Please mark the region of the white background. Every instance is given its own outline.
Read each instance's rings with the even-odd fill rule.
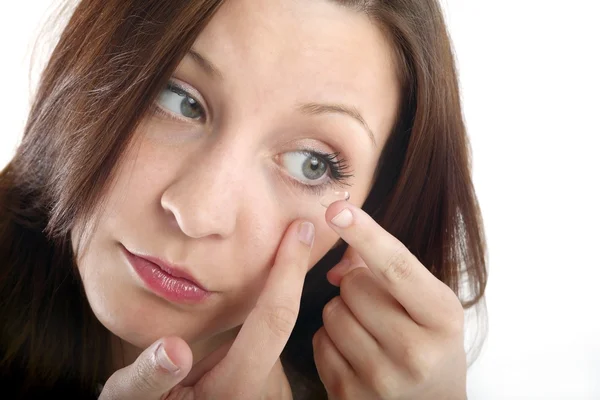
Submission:
[[[489,246],[490,280],[487,294],[489,333],[481,356],[469,371],[469,399],[600,399],[600,262],[598,257],[600,220],[600,148],[600,0],[443,0],[459,66],[465,117],[472,143],[474,180],[482,209]],[[29,102],[29,57],[34,38],[52,0],[33,0],[24,2],[3,1],[0,6],[0,73],[5,91],[0,97],[0,168],[8,162],[20,137]]]

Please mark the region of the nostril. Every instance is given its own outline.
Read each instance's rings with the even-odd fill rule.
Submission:
[[[167,214],[166,217],[168,221],[169,226],[175,228],[175,229],[179,229],[180,227],[177,217],[171,210],[167,210],[166,213]]]

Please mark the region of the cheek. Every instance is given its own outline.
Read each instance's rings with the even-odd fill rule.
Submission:
[[[280,243],[290,224],[295,220],[300,219],[312,222],[315,227],[315,238],[309,262],[311,268],[332,248],[340,237],[330,228],[325,219],[326,208],[319,203],[320,196],[311,196],[311,198],[306,197],[301,200],[295,199],[290,199],[286,202],[279,202],[277,206],[279,210],[280,220],[277,226],[277,231],[270,235],[272,239],[271,245],[275,253],[278,249]],[[266,214],[262,217],[267,220],[273,218],[273,213]]]
[[[348,191],[350,195],[349,202],[358,206],[362,206],[369,192],[370,176],[361,175],[359,179],[355,179],[352,186],[330,188],[319,194],[302,193],[296,188],[290,190],[285,184],[275,185],[269,190],[255,190],[251,187],[246,187],[245,206],[251,212],[252,218],[240,223],[240,229],[253,228],[243,234],[245,237],[258,239],[262,248],[257,249],[258,254],[270,254],[274,257],[278,250],[279,245],[290,224],[297,219],[307,220],[313,223],[315,227],[315,238],[310,260],[311,268],[330,250],[337,244],[341,237],[330,227],[325,218],[327,208],[320,204],[320,199],[324,196],[330,196],[335,191]],[[272,264],[263,264],[260,268],[267,271]]]
[[[143,348],[157,337],[169,334],[179,334],[190,338],[242,322],[250,311],[264,284],[276,255],[282,238],[291,223],[299,218],[311,221],[315,226],[315,240],[309,263],[312,268],[340,239],[325,221],[325,208],[319,202],[320,195],[298,195],[285,189],[273,179],[263,179],[259,173],[252,179],[246,177],[239,193],[234,199],[238,218],[235,231],[228,237],[218,242],[209,240],[196,242],[198,261],[206,257],[207,262],[201,262],[203,276],[228,294],[219,305],[203,312],[179,313],[132,283],[132,279],[115,249],[114,240],[127,238],[144,243],[153,243],[147,232],[170,232],[181,240],[185,239],[179,231],[167,229],[160,203],[161,192],[177,179],[177,163],[164,159],[165,154],[174,154],[166,149],[154,153],[151,147],[143,146],[125,158],[106,199],[106,208],[100,219],[99,229],[88,246],[86,254],[78,263],[89,302],[98,319],[112,332]],[[363,204],[369,185],[362,180],[349,189],[352,204]],[[195,323],[190,325],[191,313]],[[190,251],[194,244],[189,241]]]
[[[106,328],[115,333],[123,334],[122,329],[127,325],[126,321],[127,317],[134,314],[130,312],[122,312],[129,307],[138,303],[129,301],[132,293],[130,287],[125,290],[120,284],[129,280],[123,268],[118,268],[123,265],[116,252],[111,248],[110,243],[102,239],[103,236],[100,225],[99,230],[95,232],[85,244],[85,251],[77,255],[77,266],[84,289],[85,295],[95,316]],[[79,229],[73,229],[73,235],[79,235]]]

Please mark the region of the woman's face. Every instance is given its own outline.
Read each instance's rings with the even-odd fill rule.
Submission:
[[[142,349],[160,337],[170,335],[182,336],[197,352],[203,341],[242,323],[253,306],[269,272],[284,231],[297,218],[309,219],[315,226],[315,240],[310,262],[313,266],[339,239],[324,221],[325,208],[318,203],[321,196],[333,190],[348,190],[353,203],[362,205],[369,191],[380,153],[393,124],[399,100],[393,52],[378,27],[365,16],[329,1],[238,0],[225,3],[198,37],[191,50],[175,70],[170,86],[164,88],[157,100],[158,111],[147,117],[135,134],[135,141],[125,153],[114,183],[107,193],[107,209],[96,216],[100,224],[77,259],[87,296],[97,318],[118,337]],[[202,300],[167,298],[150,288],[126,257],[126,251],[157,257],[182,267],[211,294]],[[81,232],[77,225],[74,230],[74,248]]]

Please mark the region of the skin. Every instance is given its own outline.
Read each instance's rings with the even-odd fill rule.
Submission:
[[[196,90],[194,96],[209,106],[208,122],[178,121],[158,115],[150,117],[136,133],[136,141],[125,154],[114,184],[106,195],[107,211],[97,217],[100,223],[78,261],[86,293],[96,317],[125,344],[127,364],[160,336],[178,335],[189,343],[197,360],[214,348],[218,337],[245,321],[265,282],[286,228],[300,217],[315,224],[316,240],[309,264],[314,265],[339,239],[323,219],[325,208],[319,204],[320,194],[308,193],[294,185],[292,175],[276,160],[279,155],[312,147],[323,152],[342,152],[354,176],[345,185],[333,188],[349,191],[354,202],[360,205],[367,196],[375,167],[394,120],[399,94],[395,89],[395,75],[390,49],[381,33],[365,16],[324,1],[309,2],[248,0],[225,3],[191,47],[217,66],[222,78],[212,77],[186,56],[173,76]],[[154,255],[178,265],[185,265],[208,290],[216,292],[208,301],[194,306],[171,303],[143,288],[121,253],[120,243],[129,249]],[[357,108],[374,133],[377,146],[373,146],[364,128],[352,118],[341,114],[308,115],[298,111],[298,104],[312,102],[342,103]]]
[[[323,325],[312,338],[317,369],[331,399],[466,399],[466,357],[464,349],[464,314],[461,303],[453,291],[436,277],[399,241],[380,226],[360,208],[346,202],[336,202],[327,209],[326,219],[331,226],[349,246],[341,261],[327,273],[329,282],[340,286],[340,295],[331,300],[323,310]]]
[[[392,50],[381,31],[366,16],[328,1],[241,0],[224,4],[191,47],[219,70],[211,73],[186,55],[172,77],[206,108],[206,118],[200,121],[157,113],[148,117],[135,133],[135,141],[125,153],[106,198],[106,211],[97,214],[98,230],[85,233],[76,225],[73,238],[89,234],[89,241],[77,259],[86,294],[96,316],[114,335],[114,353],[121,362],[105,387],[102,398],[180,398],[290,398],[289,386],[277,359],[295,322],[304,274],[341,238],[350,243],[349,262],[329,272],[329,281],[342,287],[342,296],[324,309],[325,326],[315,336],[315,361],[331,398],[380,398],[407,392],[408,398],[461,398],[464,387],[460,321],[463,312],[454,294],[413,258],[409,260],[417,288],[403,283],[404,269],[386,268],[387,260],[400,261],[403,268],[410,264],[392,256],[404,247],[355,206],[338,201],[325,210],[318,198],[332,190],[349,190],[352,203],[360,206],[368,195],[377,161],[391,129],[400,99]],[[184,266],[213,294],[201,304],[172,303],[145,288],[122,254],[121,246]],[[286,155],[309,148],[324,153],[339,152],[353,176],[340,184],[311,191],[298,186],[297,175],[285,161]],[[340,112],[306,113],[299,105],[310,103],[336,103],[359,111],[364,123]],[[343,205],[349,206],[359,222],[347,231],[334,226],[330,220]],[[170,375],[157,364],[153,352],[160,341],[178,370]],[[314,244],[308,247],[296,238],[299,224],[309,221],[314,227]],[[448,313],[451,317],[433,321],[427,335],[419,317],[433,313]],[[377,331],[363,317],[391,320],[391,330]],[[283,327],[273,317],[273,310],[286,310]],[[398,279],[385,279],[380,270],[402,272]],[[352,296],[365,299],[369,312],[349,300]],[[366,358],[377,374],[358,366]],[[401,344],[392,345],[400,332],[406,332]],[[369,238],[370,249],[360,244],[361,235]],[[431,292],[430,301],[410,302]],[[144,388],[157,396],[138,394]],[[335,325],[348,329],[348,338]]]

